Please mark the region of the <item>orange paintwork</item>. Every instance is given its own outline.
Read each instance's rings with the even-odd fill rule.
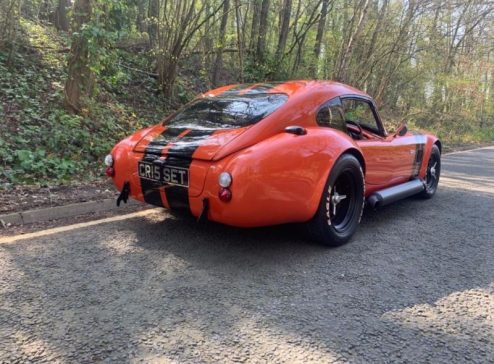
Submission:
[[[349,135],[337,130],[320,126],[316,122],[316,114],[319,107],[330,99],[347,95],[369,97],[365,93],[340,83],[321,81],[293,81],[275,85],[264,92],[271,93],[284,93],[288,95],[286,103],[261,121],[251,126],[237,129],[219,130],[203,140],[193,154],[189,169],[188,205],[191,213],[198,217],[202,211],[204,198],[209,200],[208,219],[230,225],[248,227],[307,221],[313,217],[319,203],[325,183],[336,160],[344,153],[350,152],[362,158],[366,185],[366,198],[375,191],[407,181],[412,177],[418,142],[424,143],[422,162],[419,166],[418,177],[423,179],[432,145],[438,141],[433,135],[416,135],[410,132],[400,137],[389,135],[378,136],[366,131],[362,140],[353,140]],[[115,175],[112,180],[120,191],[125,181],[130,183],[131,197],[144,202],[141,181],[137,172],[138,161],[142,160],[146,146],[167,127],[162,124],[141,130],[116,145],[113,150]],[[231,187],[233,199],[226,203],[218,199],[218,176],[225,171],[229,172],[233,179]],[[307,135],[295,135],[284,132],[284,128],[290,125],[299,125],[306,128]],[[215,97],[228,90],[234,90],[235,84],[207,92],[199,97]],[[168,185],[159,187],[162,205],[170,207],[167,197]],[[166,158],[169,151],[174,145],[173,141],[163,149],[161,158]],[[258,85],[253,85],[238,92],[247,92]]]

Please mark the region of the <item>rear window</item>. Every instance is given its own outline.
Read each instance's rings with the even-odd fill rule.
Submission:
[[[166,124],[174,127],[198,129],[228,129],[244,127],[255,124],[266,117],[277,109],[287,101],[289,95],[283,94],[267,94],[237,95],[239,94],[213,97],[207,97],[195,100],[189,104],[183,109],[173,116]]]

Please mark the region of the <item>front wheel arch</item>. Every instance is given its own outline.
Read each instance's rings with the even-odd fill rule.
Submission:
[[[441,154],[442,154],[442,142],[441,144],[440,140],[437,140],[433,143],[438,147]]]
[[[432,198],[435,194],[437,190],[441,171],[441,156],[440,147],[435,143],[434,143],[431,150],[427,164],[425,179],[424,181],[425,185],[425,189],[418,195],[423,198],[428,199]],[[432,167],[434,170],[433,175],[431,169]],[[432,162],[434,165],[432,166]]]

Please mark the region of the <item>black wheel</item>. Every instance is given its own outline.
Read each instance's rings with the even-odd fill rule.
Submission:
[[[425,189],[420,195],[421,197],[426,198],[432,198],[436,192],[438,186],[441,169],[441,154],[439,149],[437,145],[433,145],[428,163],[425,179]]]
[[[338,246],[347,242],[357,229],[363,209],[364,199],[364,178],[362,169],[358,160],[353,155],[345,154],[339,158],[333,167],[325,186],[318,209],[314,217],[308,224],[309,232],[313,239],[326,245],[333,246]]]

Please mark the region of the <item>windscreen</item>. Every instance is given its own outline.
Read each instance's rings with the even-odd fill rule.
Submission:
[[[218,130],[219,129],[228,129],[244,127],[255,124],[273,112],[286,102],[289,97],[285,94],[265,94],[224,95],[226,96],[208,97],[198,99],[192,102],[170,119],[166,124],[168,126],[181,128]]]

